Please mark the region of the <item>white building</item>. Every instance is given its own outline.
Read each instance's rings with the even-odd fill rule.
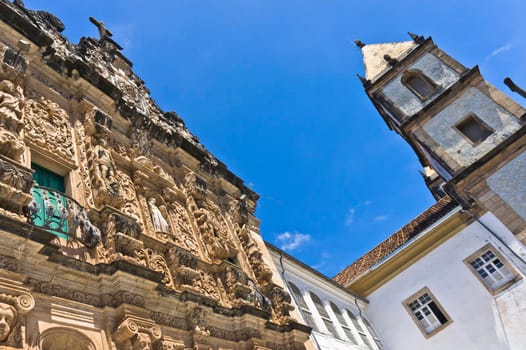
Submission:
[[[373,350],[383,349],[382,343],[376,334],[367,315],[368,301],[350,292],[330,279],[279,249],[267,243],[268,248],[278,271],[287,285],[296,308],[296,317],[312,328],[310,343],[306,344],[308,349],[329,350],[344,350],[348,349]]]
[[[526,187],[526,125],[526,110],[483,79],[477,67],[468,69],[439,49],[431,39],[412,35],[413,42],[367,45],[357,41],[363,53],[366,77],[362,79],[367,94],[390,128],[401,135],[414,150],[422,164],[426,183],[438,202],[337,275],[333,279],[369,301],[367,313],[388,350],[503,349],[526,349],[526,288],[524,281],[526,270],[526,213],[525,209]]]

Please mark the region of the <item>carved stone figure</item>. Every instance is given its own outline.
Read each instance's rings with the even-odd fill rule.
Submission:
[[[168,223],[162,214],[160,210],[156,205],[156,200],[155,198],[151,198],[148,200],[148,204],[150,208],[152,222],[153,222],[154,229],[156,232],[160,232],[167,233],[170,231]]]
[[[140,332],[135,336],[135,338],[133,341],[133,350],[152,350],[150,335]]]
[[[18,162],[21,162],[21,157],[25,149],[25,144],[20,139],[20,138],[13,133],[9,131],[4,129],[0,129],[0,154],[6,155],[8,157]]]
[[[7,338],[11,332],[16,321],[17,316],[17,312],[15,307],[11,305],[3,303],[0,303],[0,342],[4,342]]]
[[[122,207],[124,200],[121,185],[117,179],[114,161],[110,151],[107,148],[107,140],[103,137],[97,137],[95,145],[89,150],[88,155],[91,164],[90,173],[92,178],[94,193],[95,191],[95,205],[98,207],[104,206],[105,204],[110,205],[118,209]]]
[[[24,315],[28,312],[33,309],[35,302],[32,296],[28,294],[14,295],[2,293],[0,296],[0,344],[9,346],[20,347],[24,341],[25,319]]]
[[[21,86],[15,86],[10,80],[2,80],[0,83],[0,125],[4,127],[8,130],[13,131],[18,133],[23,126],[24,122],[22,111],[24,100],[23,92]]]

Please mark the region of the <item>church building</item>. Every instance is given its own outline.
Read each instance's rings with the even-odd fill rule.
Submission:
[[[27,9],[21,1],[0,0],[0,241],[0,349],[73,350],[253,350],[304,349],[311,329],[291,317],[291,298],[274,267],[259,232],[259,222],[254,214],[258,196],[200,143],[177,113],[164,111],[158,106],[103,22],[89,18],[99,31],[99,38],[83,37],[76,45],[63,36],[64,24],[50,12]]]
[[[526,286],[523,281],[526,271],[526,158],[526,110],[485,80],[477,67],[467,68],[437,47],[432,39],[411,34],[412,41],[369,45],[356,40],[364,57],[365,77],[361,77],[365,91],[389,128],[402,136],[415,151],[423,167],[424,181],[438,202],[335,276],[335,281],[368,300],[367,313],[387,349],[397,350],[420,349],[524,349],[526,337],[523,327],[526,322]]]

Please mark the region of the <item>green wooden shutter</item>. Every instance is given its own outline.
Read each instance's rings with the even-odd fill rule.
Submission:
[[[49,191],[43,188],[33,187],[32,192],[33,198],[40,209],[38,213],[32,220],[34,225],[39,226],[56,235],[63,238],[68,239],[68,219],[63,220],[64,215],[60,212],[63,210],[68,211],[66,198],[63,195],[65,191],[64,177],[52,172],[51,171],[36,164],[32,163],[31,167],[34,171],[33,175],[33,179],[38,186],[46,187],[60,193]]]

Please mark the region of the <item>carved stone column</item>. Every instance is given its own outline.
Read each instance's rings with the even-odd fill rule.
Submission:
[[[127,316],[117,327],[113,334],[113,337],[119,350],[127,350],[131,349],[136,350],[150,350],[153,348],[152,344],[159,340],[162,334],[160,327],[156,325],[153,321],[133,316]]]

